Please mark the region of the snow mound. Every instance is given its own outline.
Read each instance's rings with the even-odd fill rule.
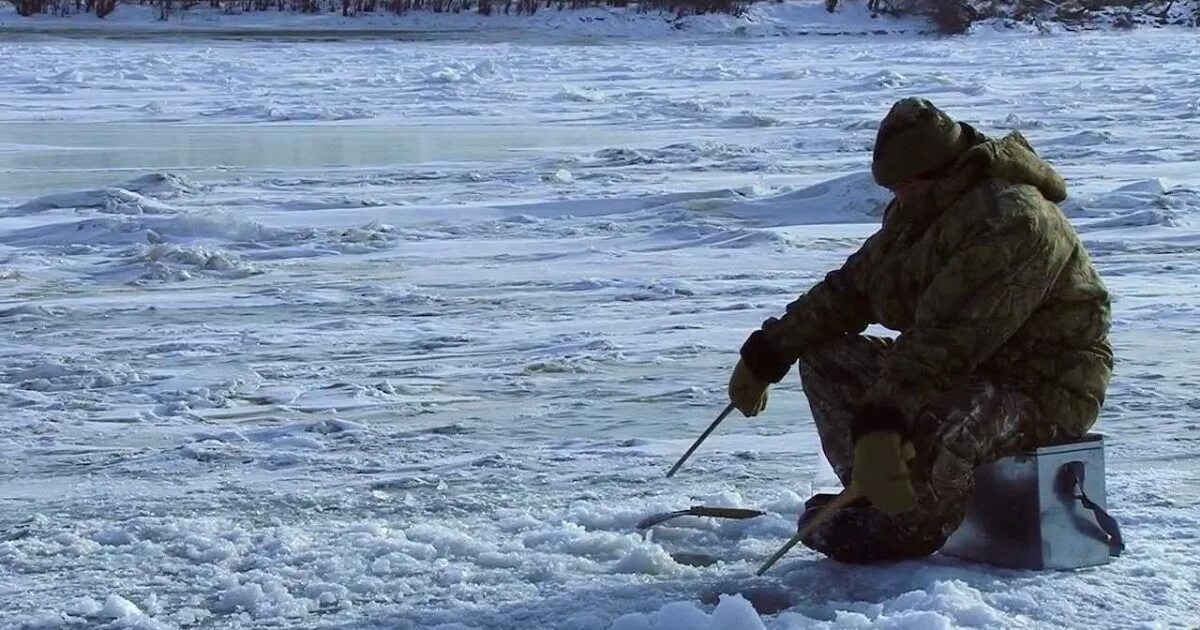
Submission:
[[[56,359],[46,359],[31,365],[0,371],[0,378],[3,382],[15,385],[21,389],[44,392],[91,390],[118,387],[142,382],[146,379],[143,374],[127,366],[114,363],[102,363],[77,357]]]
[[[228,271],[236,269],[241,266],[237,258],[226,252],[211,249],[201,246],[181,246],[170,244],[159,244],[150,246],[139,246],[138,258],[153,263],[171,263],[185,265],[207,270]]]
[[[232,279],[247,277],[264,273],[261,269],[244,261],[238,256],[227,251],[202,245],[183,245],[161,243],[152,245],[137,245],[131,254],[123,259],[120,266],[132,266],[142,269],[136,280],[139,284],[186,281],[199,275]]]
[[[776,249],[785,249],[792,245],[792,240],[786,235],[775,231],[758,229],[725,228],[708,225],[677,225],[656,230],[638,239],[630,249],[643,252],[664,252],[689,248],[708,247],[723,249],[743,249],[757,247],[770,247]],[[630,301],[641,301],[693,295],[689,288],[660,283],[642,286],[634,293],[622,295],[618,299]],[[740,209],[735,206],[730,213],[736,215]]]
[[[335,250],[344,253],[363,253],[391,247],[401,236],[394,226],[377,221],[373,221],[365,225],[336,230],[330,235],[331,245]]]
[[[425,78],[428,83],[440,84],[481,83],[497,75],[497,65],[489,59],[472,65],[468,65],[464,63],[459,63],[452,66],[438,68],[428,71]]]
[[[209,240],[221,242],[237,241],[248,242],[276,242],[294,235],[289,231],[235,218],[223,213],[214,212],[202,214],[197,213],[179,214],[168,217],[101,217],[69,222],[53,223],[13,231],[0,238],[0,243],[21,247],[50,246],[86,246],[152,244],[173,242],[180,243]]]
[[[160,199],[171,199],[184,196],[193,195],[209,190],[211,188],[198,183],[185,176],[164,172],[146,174],[117,184],[116,187]]]
[[[859,172],[819,183],[799,189],[728,205],[724,210],[737,217],[748,220],[761,227],[772,226],[776,227],[810,224],[851,223],[878,221],[892,197],[889,191],[877,185],[869,172]]]
[[[1113,133],[1106,131],[1099,131],[1087,130],[1068,135],[1049,138],[1039,141],[1039,144],[1048,147],[1066,146],[1069,147],[1087,147],[1119,143],[1119,141]]]
[[[689,222],[709,214],[720,214],[743,220],[753,227],[782,227],[817,224],[878,222],[892,196],[887,190],[875,184],[869,172],[859,172],[796,189],[773,193],[758,187],[735,190],[727,189],[621,198],[587,199],[500,206],[506,217],[521,217],[523,221],[591,216],[634,215],[656,227],[657,237],[672,241],[693,240],[728,244],[748,236],[748,232],[715,224]],[[639,151],[613,149],[601,153],[606,160],[639,160],[647,157]],[[758,235],[755,242],[779,244],[787,241],[778,235]]]
[[[151,214],[172,214],[178,211],[173,207],[134,191],[118,187],[44,195],[14,207],[7,211],[8,216],[30,215],[56,209],[64,209],[87,208],[110,214],[134,215]]]
[[[863,86],[869,89],[896,89],[905,87],[909,81],[905,76],[891,70],[883,70],[863,78]]]
[[[1182,187],[1171,187],[1165,179],[1154,178],[1131,182],[1106,193],[1083,195],[1071,198],[1062,204],[1063,212],[1073,218],[1102,220],[1084,222],[1077,226],[1078,231],[1092,231],[1117,228],[1155,226],[1176,227],[1188,224],[1188,217],[1200,210],[1200,192]]]
[[[345,106],[306,106],[286,105],[270,102],[248,105],[232,105],[200,112],[200,116],[225,120],[249,120],[273,122],[302,121],[330,121],[368,119],[375,117],[375,113],[369,109]]]
[[[110,187],[44,195],[30,200],[7,210],[3,215],[12,216],[30,215],[57,209],[93,209],[103,213],[129,215],[156,214],[175,214],[178,210],[162,201],[197,194],[209,189],[186,177],[170,173],[151,173],[118,183]]]
[[[567,357],[563,358],[549,358],[528,363],[522,368],[522,373],[527,375],[544,374],[583,374],[595,372],[595,366],[589,358],[583,357]]]
[[[599,89],[570,85],[564,85],[561,90],[556,96],[556,100],[586,103],[601,103],[605,101],[607,97]]]
[[[752,112],[743,112],[739,114],[725,119],[722,123],[723,127],[736,128],[758,128],[779,126],[782,122],[780,119],[765,115]]]
[[[1120,187],[1114,190],[1112,194],[1137,194],[1160,195],[1166,194],[1169,189],[1167,182],[1161,178],[1152,178],[1133,182]]]
[[[1121,228],[1157,226],[1173,227],[1181,224],[1176,214],[1168,210],[1160,208],[1152,208],[1131,212],[1110,218],[1090,222],[1077,226],[1077,232],[1087,233],[1110,229]]]
[[[66,315],[69,311],[63,307],[53,306],[31,303],[22,303],[8,308],[0,309],[0,320],[22,320],[31,319],[38,320],[49,319]]]

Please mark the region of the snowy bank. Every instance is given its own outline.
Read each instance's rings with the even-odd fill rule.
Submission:
[[[231,34],[305,37],[332,34],[351,36],[381,36],[400,33],[415,37],[456,37],[484,33],[522,34],[556,38],[595,37],[638,37],[727,35],[752,36],[797,35],[850,35],[924,33],[933,32],[929,23],[921,18],[907,19],[873,16],[863,3],[855,3],[829,13],[821,2],[805,0],[778,3],[763,2],[753,5],[741,15],[719,13],[680,16],[660,11],[641,12],[633,8],[596,7],[580,9],[544,8],[531,15],[504,14],[482,15],[475,11],[456,13],[413,11],[400,15],[382,11],[349,16],[336,12],[314,14],[271,10],[232,14],[203,5],[172,13],[167,20],[161,20],[158,7],[122,4],[101,20],[89,12],[64,15],[37,14],[27,17],[19,16],[12,4],[0,4],[0,31],[38,33],[116,34],[125,35],[184,32],[200,35]]]
[[[196,36],[238,34],[247,36],[308,37],[338,35],[345,37],[379,37],[400,34],[413,38],[499,37],[532,36],[555,39],[585,37],[744,36],[859,35],[1018,32],[1052,33],[1077,30],[1199,25],[1200,1],[1122,0],[1099,2],[1027,3],[1010,0],[956,0],[948,2],[913,0],[890,2],[803,0],[759,1],[746,7],[729,7],[729,13],[709,8],[707,14],[684,8],[677,11],[660,8],[599,6],[564,8],[549,3],[530,13],[526,2],[508,3],[506,10],[491,2],[467,3],[432,10],[427,6],[395,12],[373,2],[371,11],[349,8],[368,5],[332,0],[303,0],[282,10],[270,3],[258,3],[259,10],[250,10],[251,4],[230,2],[218,9],[205,3],[187,8],[175,7],[165,12],[153,4],[116,4],[101,18],[65,0],[59,5],[48,2],[30,15],[18,11],[16,3],[0,5],[0,31],[92,35],[151,35],[157,33],[189,33]]]

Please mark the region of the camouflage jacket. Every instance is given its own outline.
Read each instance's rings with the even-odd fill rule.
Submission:
[[[839,335],[861,333],[869,324],[879,323],[900,333],[879,377],[860,405],[895,409],[909,422],[923,408],[965,378],[979,374],[1014,386],[1035,399],[1046,419],[1055,423],[1068,435],[1081,435],[1097,420],[1114,362],[1107,336],[1111,323],[1109,295],[1072,226],[1056,205],[1066,197],[1065,181],[1041,159],[1018,132],[992,141],[972,130],[977,142],[933,188],[923,204],[889,205],[881,227],[845,264],[792,303],[782,317],[764,322],[756,353],[748,342],[742,353],[751,370],[770,381],[796,361],[806,349]]]

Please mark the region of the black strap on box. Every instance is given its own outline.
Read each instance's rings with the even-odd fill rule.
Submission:
[[[1081,461],[1069,462],[1063,466],[1070,478],[1074,498],[1079,499],[1084,507],[1092,512],[1099,527],[1107,537],[1110,555],[1115,557],[1121,555],[1125,547],[1118,523],[1104,508],[1097,504],[1088,497],[1084,488],[1085,466]]]

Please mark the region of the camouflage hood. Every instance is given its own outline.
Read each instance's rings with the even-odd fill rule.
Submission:
[[[1054,203],[1062,202],[1067,196],[1065,181],[1052,167],[1038,156],[1020,132],[1014,131],[999,139],[990,139],[968,125],[960,123],[966,136],[970,139],[971,147],[959,158],[946,176],[933,185],[926,200],[909,208],[890,207],[885,214],[885,224],[894,213],[894,220],[906,222],[919,222],[930,219],[956,203],[973,187],[982,180],[994,179],[1017,185],[1029,185],[1037,189],[1045,200]]]
[[[964,188],[980,178],[995,178],[1014,184],[1027,184],[1035,187],[1047,201],[1058,203],[1066,199],[1067,194],[1065,181],[1054,169],[1037,155],[1021,133],[1015,131],[998,140],[987,140],[972,147],[960,160],[959,170],[964,178],[969,179]],[[952,179],[960,175],[956,173]]]

